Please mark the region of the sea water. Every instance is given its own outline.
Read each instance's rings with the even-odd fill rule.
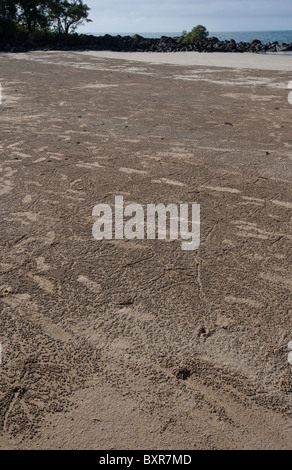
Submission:
[[[286,43],[292,42],[292,30],[285,31],[264,31],[222,32],[209,32],[209,37],[213,36],[217,37],[220,41],[233,39],[237,42],[249,42],[256,39],[261,41],[263,43],[273,42]],[[114,36],[118,35],[125,36],[132,36],[137,33],[145,38],[159,38],[162,36],[172,37],[176,37],[181,36],[182,32],[179,32],[151,32],[153,33],[145,32],[119,32],[87,33],[97,36],[108,34]]]

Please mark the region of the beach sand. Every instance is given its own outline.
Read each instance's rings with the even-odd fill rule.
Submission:
[[[292,58],[283,56],[179,53],[173,54],[128,54],[104,52],[32,52],[25,54],[0,54],[0,80],[3,95],[0,107],[0,170],[1,224],[0,339],[2,351],[0,402],[0,449],[291,449],[292,435],[291,399],[292,385],[292,366],[288,361],[288,342],[292,340],[291,200],[292,160],[292,107],[288,102],[288,82],[292,80]],[[201,243],[198,251],[182,251],[180,240],[95,240],[92,235],[92,208],[99,203],[114,204],[114,195],[123,195],[125,203],[201,204]]]
[[[210,53],[188,52],[153,53],[151,52],[131,52],[125,53],[109,51],[88,51],[84,54],[99,58],[122,59],[127,60],[159,64],[168,64],[186,66],[209,66],[244,69],[284,71],[292,72],[292,60],[291,55],[279,54],[232,53]]]

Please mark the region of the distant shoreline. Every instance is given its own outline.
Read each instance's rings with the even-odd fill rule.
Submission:
[[[268,30],[264,31],[210,31],[209,34],[210,37],[215,36],[221,41],[233,39],[237,42],[249,42],[256,39],[261,41],[263,43],[278,41],[279,43],[292,42],[292,30],[278,30],[271,31]],[[181,31],[171,32],[133,32],[135,31],[129,32],[130,31],[123,32],[119,31],[112,32],[108,31],[104,32],[99,32],[91,31],[93,32],[84,33],[82,34],[97,36],[104,36],[107,34],[114,36],[120,35],[121,36],[132,36],[137,34],[145,38],[154,38],[158,39],[163,36],[172,37],[177,37],[181,36]]]
[[[102,36],[98,36],[82,34],[58,35],[50,33],[35,34],[35,36],[29,36],[28,33],[24,33],[16,40],[2,38],[0,41],[0,51],[5,52],[24,52],[36,50],[84,50],[103,51],[126,52],[186,52],[190,51],[210,53],[216,52],[249,53],[292,53],[292,43],[279,43],[279,41],[264,43],[257,39],[246,42],[241,41],[237,42],[233,39],[223,41],[214,36],[208,37],[204,42],[193,42],[185,44],[182,37],[177,37],[163,36],[159,38],[146,38],[137,34],[133,36],[112,36],[108,34]]]

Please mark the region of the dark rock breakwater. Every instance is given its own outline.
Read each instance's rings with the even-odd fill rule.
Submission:
[[[0,50],[8,52],[24,52],[32,50],[106,50],[130,52],[175,52],[186,51],[209,52],[235,52],[239,53],[250,52],[254,53],[277,52],[285,52],[292,51],[292,43],[281,43],[275,42],[264,44],[260,40],[255,40],[248,42],[237,42],[233,39],[221,41],[215,37],[211,37],[201,43],[192,43],[184,44],[182,37],[169,37],[163,36],[160,38],[145,38],[139,35],[129,36],[112,36],[107,34],[103,36],[81,35],[76,34],[67,36],[47,35],[36,35],[32,39],[25,33],[16,40],[10,40],[0,39]]]

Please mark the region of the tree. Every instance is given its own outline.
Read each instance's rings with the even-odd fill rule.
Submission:
[[[19,33],[19,25],[25,26],[30,34],[37,30],[46,30],[50,29],[56,31],[60,34],[64,34],[68,35],[69,32],[74,32],[81,23],[91,21],[88,17],[90,8],[81,0],[20,0],[16,1],[8,0],[0,0],[0,34],[5,37],[13,37]]]
[[[71,1],[65,0],[52,0],[48,2],[50,16],[52,20],[55,24],[57,31],[61,34],[67,34],[76,30],[78,26],[82,24],[84,21],[88,22],[92,21],[88,17],[90,8],[80,0]]]
[[[182,36],[182,42],[185,44],[193,42],[203,43],[202,42],[206,41],[207,38],[209,34],[205,26],[199,25],[195,26],[190,32],[183,31]]]
[[[16,4],[14,1],[10,0],[0,0],[0,21],[14,21],[16,18],[16,13],[17,9]]]
[[[16,3],[18,7],[18,21],[23,25],[27,26],[29,34],[33,31],[38,27],[42,29],[46,28],[48,26],[47,5],[48,2],[45,0],[20,0]]]
[[[16,14],[17,10],[15,2],[11,0],[0,0],[0,35],[3,36],[13,37],[16,33],[17,28],[15,20],[16,20]]]

